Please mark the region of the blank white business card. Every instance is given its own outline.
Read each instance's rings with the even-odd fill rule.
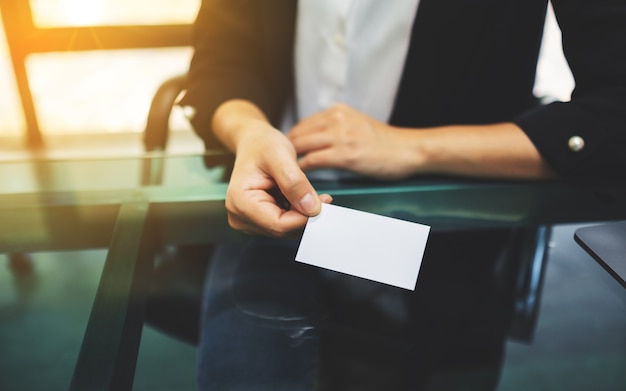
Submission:
[[[308,220],[296,256],[296,261],[359,277],[411,290],[415,289],[420,268],[430,230],[429,226],[356,210],[331,204],[323,204],[321,212]]]

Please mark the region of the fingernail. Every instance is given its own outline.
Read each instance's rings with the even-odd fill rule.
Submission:
[[[300,198],[299,205],[304,212],[309,213],[313,213],[317,211],[317,204],[314,198],[310,193],[306,193],[301,199]]]

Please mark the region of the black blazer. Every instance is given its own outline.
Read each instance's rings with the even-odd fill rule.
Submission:
[[[555,170],[566,179],[584,181],[603,177],[626,182],[626,0],[551,0],[563,35],[564,52],[577,83],[571,101],[540,105],[532,92],[548,0],[421,0],[412,32],[409,49],[390,122],[397,126],[424,127],[451,124],[481,124],[511,121],[520,126]],[[216,107],[227,99],[238,98],[249,99],[261,107],[275,125],[279,123],[285,104],[293,95],[293,41],[297,3],[293,0],[204,0],[194,27],[194,55],[190,65],[187,92],[181,104],[196,107],[196,114],[191,123],[209,148],[218,145],[211,133],[210,120]],[[572,136],[582,137],[586,144],[581,151],[574,151],[567,144]]]

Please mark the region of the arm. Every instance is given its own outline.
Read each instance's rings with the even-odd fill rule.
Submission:
[[[328,167],[336,167],[383,179],[394,179],[419,174],[445,174],[478,177],[539,179],[555,177],[554,173],[525,134],[514,123],[503,123],[488,125],[458,125],[416,129],[395,127],[375,120],[344,105],[337,105],[329,109],[300,121],[288,135],[300,156],[300,165],[305,170]]]
[[[506,71],[491,78],[492,72],[480,73],[475,81],[472,74],[460,75],[461,70],[451,67],[455,77],[453,85],[445,85],[446,78],[436,72],[434,61],[419,61],[410,65],[421,70],[415,72],[420,78],[409,88],[419,88],[431,74],[439,75],[435,100],[418,92],[403,95],[404,112],[420,113],[401,123],[408,128],[426,118],[420,131],[394,138],[404,140],[396,144],[400,150],[413,152],[402,156],[412,161],[413,167],[402,167],[399,173],[390,172],[390,166],[355,161],[362,155],[381,156],[371,148],[356,152],[354,137],[346,137],[347,148],[342,149],[346,162],[333,161],[321,154],[320,140],[298,140],[302,130],[289,136],[297,145],[303,168],[307,169],[335,164],[364,173],[390,177],[422,172],[494,177],[537,178],[557,176],[573,182],[605,181],[626,183],[624,172],[618,168],[626,167],[626,58],[626,6],[610,0],[587,2],[553,0],[555,12],[563,32],[564,50],[577,83],[571,102],[560,102],[532,108],[524,102],[525,91],[532,86],[531,73],[527,72],[533,59],[512,57],[520,54],[510,49],[503,57],[488,43],[473,56],[478,59],[473,70],[491,69],[506,70],[508,62],[517,61],[521,66],[511,70],[509,80]],[[521,1],[516,5],[520,11],[539,12]],[[525,42],[525,52],[529,57],[534,53],[527,41],[520,39],[509,44]],[[445,52],[436,52],[438,57],[451,61],[460,59]],[[480,82],[485,84],[487,95],[471,88]],[[502,37],[515,37],[514,33],[503,26]],[[457,85],[468,93],[456,100]],[[511,104],[500,104],[490,96],[501,97]],[[523,29],[523,22],[514,18],[514,27]],[[584,142],[577,148],[570,143],[578,139]],[[373,123],[372,129],[382,129],[384,125]],[[295,128],[311,128],[310,119],[305,119],[309,124]],[[394,160],[396,155],[387,153],[388,158]],[[455,126],[469,123],[473,126]],[[418,67],[424,62],[429,66]]]
[[[422,150],[426,161],[425,167],[428,171],[478,177],[512,178],[525,179],[539,179],[554,178],[555,174],[522,130],[513,123],[500,123],[490,125],[476,126],[448,126],[423,130],[415,133],[421,135],[410,142],[406,133],[407,142]]]
[[[557,102],[535,109],[513,119],[514,123],[520,127],[559,175],[569,180],[585,182],[604,181],[626,183],[623,168],[626,164],[626,3],[607,0],[595,0],[591,2],[552,0],[556,17],[562,31],[564,53],[576,81],[576,86],[570,102]],[[579,136],[584,142],[583,149],[569,148],[570,138]]]
[[[194,25],[192,40],[194,52],[189,68],[185,94],[179,105],[192,107],[195,113],[191,121],[194,130],[204,141],[208,149],[224,147],[215,136],[212,127],[212,117],[219,106],[230,99],[247,100],[255,104],[275,127],[279,122],[288,96],[291,91],[291,59],[293,27],[295,15],[295,2],[288,0],[261,2],[254,0],[203,0]],[[267,46],[271,41],[272,47],[268,50]]]
[[[226,205],[230,225],[236,229],[251,233],[282,237],[289,236],[303,227],[308,216],[319,213],[321,202],[330,202],[330,195],[318,196],[298,166],[293,147],[276,128],[291,88],[291,57],[295,2],[288,0],[275,1],[239,0],[203,0],[195,25],[193,37],[194,53],[188,74],[187,91],[180,105],[193,107],[196,114],[191,121],[194,129],[209,148],[226,148],[235,153],[236,157],[226,197]],[[277,187],[290,203],[288,207],[271,195]],[[271,48],[265,47],[270,41]]]

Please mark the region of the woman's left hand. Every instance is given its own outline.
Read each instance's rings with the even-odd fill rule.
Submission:
[[[343,104],[338,104],[302,120],[286,135],[294,146],[299,157],[299,164],[304,171],[322,168],[338,168],[382,179],[392,179],[407,176],[406,168],[402,162],[403,145],[397,135],[399,129],[379,121]]]

